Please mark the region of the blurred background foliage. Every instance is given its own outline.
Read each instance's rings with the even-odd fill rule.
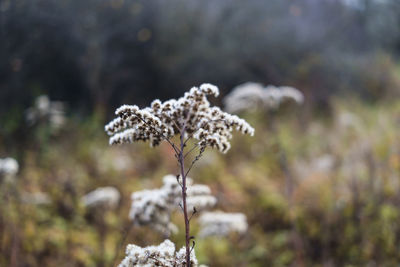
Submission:
[[[233,235],[226,239],[210,238],[196,241],[196,253],[201,262],[210,266],[396,266],[400,260],[400,146],[399,142],[400,114],[399,104],[400,4],[397,0],[250,0],[245,2],[236,0],[204,1],[164,0],[0,0],[0,157],[14,156],[21,165],[15,183],[0,183],[0,266],[111,266],[122,259],[126,244],[149,245],[161,242],[163,238],[147,228],[130,227],[128,216],[131,192],[160,186],[163,175],[176,172],[176,163],[167,145],[153,150],[144,144],[110,148],[103,127],[118,106],[124,103],[146,105],[154,98],[166,99],[179,96],[193,85],[208,81],[219,86],[223,96],[240,83],[251,81],[269,84],[294,86],[304,92],[306,103],[300,107],[284,109],[274,113],[259,112],[242,114],[257,130],[254,138],[235,136],[231,151],[226,156],[208,150],[191,174],[196,182],[209,185],[219,201],[218,208],[230,212],[243,212],[248,216],[249,230],[245,236]],[[65,103],[66,115],[65,125],[56,130],[46,121],[27,123],[27,111],[41,94]],[[123,194],[117,210],[91,211],[84,208],[79,198],[100,186],[114,186]],[[39,192],[46,193],[50,201],[39,203],[27,197]],[[183,243],[183,231],[171,238],[180,247]],[[175,218],[176,223],[182,227],[181,218]],[[194,232],[199,228],[194,220]],[[221,99],[212,99],[218,105]]]

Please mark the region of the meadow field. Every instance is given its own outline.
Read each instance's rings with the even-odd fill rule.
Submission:
[[[0,0],[0,267],[141,266],[191,267],[254,266],[388,267],[400,265],[400,6],[398,0],[219,0],[86,0]],[[188,154],[182,152],[192,146]]]

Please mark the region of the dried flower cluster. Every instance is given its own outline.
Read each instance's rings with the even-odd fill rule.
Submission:
[[[271,109],[276,109],[283,103],[289,100],[291,100],[298,104],[302,104],[304,100],[303,94],[298,90],[292,87],[285,86],[279,87],[272,86],[270,85],[264,88],[264,86],[258,83],[249,82],[238,86],[233,89],[231,93],[224,98],[225,110],[232,113],[237,113],[242,111],[253,110],[258,108]]]
[[[7,176],[15,176],[19,169],[19,165],[17,161],[15,159],[8,157],[7,158],[1,159],[0,160],[0,174]]]
[[[163,102],[159,100],[154,100],[150,107],[142,109],[135,105],[123,105],[115,111],[118,117],[105,126],[106,133],[111,136],[109,140],[110,144],[116,144],[129,143],[137,141],[149,141],[152,146],[157,146],[163,141],[183,132],[186,138],[194,138],[198,140],[198,144],[204,148],[208,146],[215,148],[224,153],[228,151],[230,147],[229,141],[232,137],[231,132],[235,129],[245,134],[254,135],[254,129],[244,120],[234,115],[229,114],[216,107],[211,107],[207,97],[208,95],[219,96],[219,91],[216,86],[209,84],[204,84],[199,87],[194,87],[182,97],[177,100],[173,99]]]
[[[114,208],[118,205],[120,198],[120,194],[118,190],[116,188],[112,187],[100,187],[82,197],[82,201],[86,207],[93,208],[93,207]]]
[[[36,98],[35,105],[27,110],[26,117],[30,124],[34,124],[40,121],[47,121],[52,127],[57,129],[63,126],[65,122],[65,110],[64,103],[57,101],[50,101],[47,95],[42,95]]]
[[[5,182],[10,183],[15,182],[16,175],[19,169],[19,165],[17,161],[15,159],[8,157],[9,158],[0,159],[0,182],[4,181]]]
[[[130,217],[134,224],[139,225],[147,225],[167,236],[174,232],[177,232],[177,228],[171,221],[171,213],[179,208],[182,201],[181,188],[175,175],[168,175],[163,178],[163,185],[160,189],[138,191],[132,194],[132,204],[130,212]],[[211,192],[208,186],[204,185],[192,185],[192,180],[188,177],[188,186],[187,195],[188,209],[192,211],[194,206],[198,212],[199,211],[211,208],[215,205],[217,201],[215,197],[211,195]]]
[[[218,211],[216,212],[205,212],[200,216],[199,221],[201,228],[199,235],[200,237],[215,236],[228,236],[230,233],[235,232],[242,234],[247,231],[248,226],[246,216],[241,213],[226,213]]]
[[[230,141],[234,129],[245,134],[254,135],[254,129],[244,120],[235,115],[228,114],[217,107],[211,107],[208,96],[219,96],[219,91],[216,86],[209,84],[203,84],[199,87],[194,87],[181,98],[166,101],[154,100],[149,107],[141,109],[135,105],[124,105],[117,109],[115,113],[118,117],[105,126],[105,130],[110,137],[109,141],[110,145],[136,142],[137,141],[149,141],[151,146],[156,146],[165,140],[173,147],[181,173],[177,176],[164,176],[164,185],[159,189],[136,192],[132,194],[132,206],[130,212],[130,218],[138,225],[149,225],[168,236],[177,229],[170,221],[171,212],[181,207],[185,223],[185,247],[178,252],[175,258],[178,262],[172,263],[162,262],[163,258],[156,249],[152,258],[147,257],[150,253],[146,251],[146,257],[142,260],[138,260],[139,254],[136,247],[127,254],[134,256],[126,258],[127,264],[135,265],[142,262],[144,267],[157,265],[168,266],[182,266],[193,266],[191,256],[193,250],[190,246],[190,242],[193,238],[190,234],[190,221],[192,217],[188,215],[188,210],[193,210],[192,216],[198,211],[214,206],[217,202],[206,185],[192,185],[192,180],[187,176],[193,165],[199,158],[207,147],[215,148],[225,154],[230,148]],[[199,153],[192,162],[189,168],[185,170],[185,157],[196,148],[199,148]],[[193,148],[186,152],[187,142],[192,139],[197,140]],[[177,146],[172,139],[175,135],[179,135],[179,145]],[[150,258],[153,263],[147,263]]]
[[[48,194],[41,192],[36,192],[32,193],[28,192],[24,192],[21,197],[23,203],[34,205],[46,205],[51,204],[51,199]]]
[[[186,267],[185,248],[183,247],[177,253],[175,250],[175,245],[171,241],[167,239],[158,246],[149,246],[144,248],[131,244],[127,246],[126,251],[126,256],[123,261],[119,265],[119,267],[151,267],[155,266],[174,267]],[[194,250],[191,250],[191,261],[190,266],[196,267],[198,265]]]

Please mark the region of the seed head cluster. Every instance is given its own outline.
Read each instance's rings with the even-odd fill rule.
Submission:
[[[270,85],[266,87],[258,83],[249,82],[236,86],[223,100],[226,112],[237,113],[244,111],[252,111],[256,109],[277,110],[281,104],[287,102],[293,102],[301,105],[304,101],[304,96],[298,89],[287,86],[282,86],[278,87]]]
[[[163,102],[159,100],[154,100],[149,107],[142,109],[135,105],[124,105],[117,109],[115,113],[118,117],[105,126],[105,130],[110,137],[109,141],[111,145],[141,141],[149,141],[151,146],[158,146],[164,139],[169,139],[178,134],[183,134],[185,138],[197,138],[199,146],[204,148],[207,146],[218,149],[221,152],[226,153],[229,149],[233,129],[241,132],[244,134],[254,135],[254,129],[244,120],[235,115],[224,112],[218,107],[212,107],[206,96],[219,96],[219,91],[216,86],[209,84],[203,84],[199,87],[194,87],[182,97],[178,99],[173,99]]]
[[[35,105],[26,111],[26,118],[29,124],[32,125],[42,122],[47,122],[52,128],[57,129],[61,128],[65,124],[66,120],[65,115],[65,103],[58,101],[51,101],[47,95],[42,95],[37,97],[35,101]]]
[[[140,191],[132,193],[132,204],[129,216],[135,225],[146,225],[167,236],[178,231],[177,227],[171,222],[171,213],[179,208],[179,205],[182,205],[182,199],[181,188],[175,176],[173,175],[168,175],[163,178],[163,186],[157,189]],[[217,199],[211,195],[211,191],[209,187],[205,185],[197,184],[192,185],[192,179],[187,178],[187,200],[188,210],[193,210],[194,206],[198,212],[199,211],[209,209],[215,206]]]
[[[13,158],[8,157],[3,159],[1,157],[0,160],[0,174],[15,176],[19,169],[19,165],[17,161]]]
[[[128,245],[126,249],[126,256],[123,260],[117,267],[149,267],[154,266],[177,267],[186,267],[185,249],[183,246],[179,251],[175,252],[175,245],[169,240],[167,239],[158,246],[149,246],[144,248],[131,244]],[[196,267],[198,264],[194,251],[192,249],[190,260],[191,261],[190,266]]]
[[[100,187],[95,190],[90,192],[86,195],[82,197],[82,201],[85,206],[89,208],[99,207],[104,208],[116,208],[119,202],[120,198],[120,194],[118,190],[116,188],[112,187]]]
[[[15,182],[16,180],[16,175],[19,169],[19,165],[17,161],[13,158],[8,157],[6,158],[0,158],[0,185],[2,181],[9,182]]]
[[[201,215],[199,219],[200,226],[201,228],[199,234],[200,237],[217,236],[228,236],[230,233],[235,232],[241,234],[245,233],[248,228],[247,220],[245,215],[241,213],[227,213],[219,211],[214,212],[206,212]]]

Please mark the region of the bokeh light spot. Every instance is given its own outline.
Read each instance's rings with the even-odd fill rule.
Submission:
[[[147,29],[148,28],[144,28],[140,30],[137,35],[138,40],[142,42],[145,42],[151,39],[152,35],[152,34],[151,30]]]

